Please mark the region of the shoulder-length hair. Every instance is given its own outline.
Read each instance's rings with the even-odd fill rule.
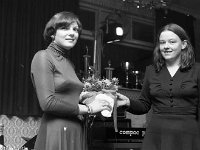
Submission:
[[[50,42],[54,39],[52,39],[52,35],[54,35],[56,33],[57,29],[64,28],[66,28],[70,26],[70,24],[71,24],[75,22],[78,24],[79,30],[79,34],[81,33],[82,29],[82,24],[79,19],[78,16],[71,12],[63,11],[64,12],[60,12],[54,15],[47,23],[44,30],[43,35],[44,39],[48,42]]]
[[[193,47],[190,41],[189,37],[184,29],[178,25],[173,23],[171,23],[166,25],[159,31],[157,38],[156,45],[156,46],[153,53],[154,55],[153,60],[154,66],[156,71],[159,72],[165,64],[165,60],[161,54],[160,49],[159,39],[160,35],[163,31],[170,31],[176,34],[181,40],[181,41],[185,41],[187,42],[187,46],[183,49],[181,51],[180,69],[181,71],[185,71],[190,69],[195,62],[195,59]]]

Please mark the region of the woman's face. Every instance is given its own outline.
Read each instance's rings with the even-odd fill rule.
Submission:
[[[79,28],[77,23],[75,22],[71,24],[70,24],[68,28],[58,29],[57,30],[55,34],[54,41],[56,43],[60,46],[63,47],[63,48],[68,50],[74,47],[77,42],[79,35]]]
[[[176,61],[180,62],[181,50],[185,48],[187,43],[185,42],[187,41],[181,41],[181,40],[174,32],[170,31],[163,31],[160,35],[159,39],[160,49],[161,53],[163,57],[166,61],[167,62],[178,62]]]

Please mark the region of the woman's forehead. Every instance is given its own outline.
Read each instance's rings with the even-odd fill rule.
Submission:
[[[178,35],[171,31],[167,30],[166,30],[162,32],[161,33],[159,38],[160,40],[165,39],[173,39],[171,38],[175,39],[179,38],[180,39]]]

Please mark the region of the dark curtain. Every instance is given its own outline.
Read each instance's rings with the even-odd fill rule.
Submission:
[[[193,45],[194,46],[195,46],[194,33],[194,22],[195,18],[193,16],[184,14],[182,13],[167,9],[156,9],[155,13],[156,15],[155,25],[156,29],[156,33],[158,32],[160,28],[169,23],[175,23],[179,25],[184,28],[187,33],[188,34]]]
[[[42,112],[41,112],[36,95],[31,82],[30,75],[30,67],[31,61],[34,55],[38,50],[46,48],[47,45],[44,42],[42,34],[46,23],[56,12],[65,11],[72,11],[77,14],[78,12],[78,0],[1,0],[0,3],[0,114],[23,117],[30,116],[40,116]]]

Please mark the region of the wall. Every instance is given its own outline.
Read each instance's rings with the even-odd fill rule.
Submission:
[[[22,147],[26,142],[22,137],[31,138],[35,136],[37,134],[39,126],[40,126],[40,118],[37,118],[29,117],[24,120],[15,116],[9,117],[5,115],[1,115],[0,118],[0,123],[4,124],[4,140],[5,146],[10,147],[11,147],[14,149],[18,149]]]

